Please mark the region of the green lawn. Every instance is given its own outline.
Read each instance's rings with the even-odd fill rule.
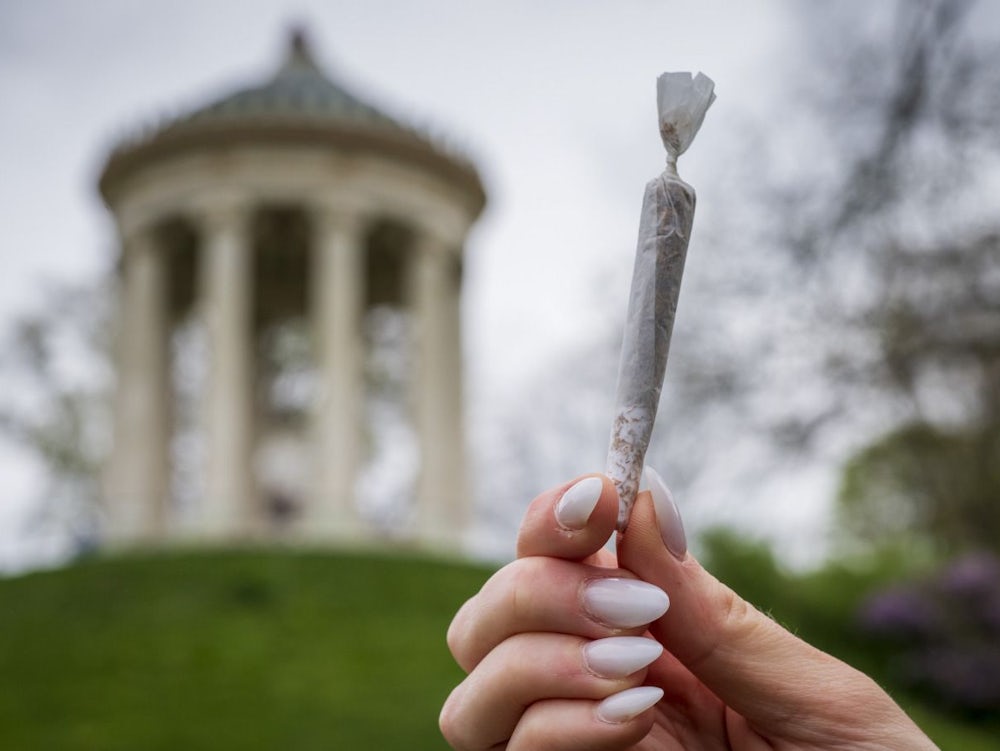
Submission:
[[[188,552],[90,560],[64,569],[0,581],[0,749],[71,751],[198,751],[377,749],[381,751],[446,748],[437,729],[437,714],[446,694],[462,677],[447,652],[443,636],[454,611],[490,575],[488,569],[419,558],[264,550],[260,551]],[[735,553],[728,561],[716,551],[715,570],[801,635],[878,675],[878,662],[849,638],[849,610],[865,582],[844,573],[799,578],[780,574],[766,561]],[[999,751],[997,728],[964,724],[904,699],[905,705],[945,751]]]
[[[446,749],[437,729],[437,714],[446,694],[462,676],[447,652],[443,636],[456,607],[479,587],[489,572],[480,568],[409,558],[263,551],[171,554],[96,560],[61,570],[0,581],[0,749],[163,750],[226,749]]]

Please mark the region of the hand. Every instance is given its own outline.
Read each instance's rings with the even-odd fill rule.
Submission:
[[[647,470],[649,490],[639,493],[627,531],[618,538],[617,556],[602,548],[614,529],[619,499],[609,479],[592,475],[541,494],[530,506],[520,528],[517,560],[500,570],[459,610],[448,632],[449,649],[468,676],[447,699],[439,720],[446,739],[457,751],[608,751],[624,749],[671,751],[797,749],[892,749],[918,751],[936,747],[871,679],[840,661],[808,645],[753,608],[700,567],[686,549],[680,518],[663,481]]]

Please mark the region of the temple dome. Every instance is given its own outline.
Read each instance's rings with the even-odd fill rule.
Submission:
[[[290,33],[285,59],[271,78],[262,84],[240,89],[217,100],[123,141],[114,148],[100,176],[99,185],[102,196],[110,202],[121,183],[149,163],[195,150],[249,142],[324,143],[335,149],[350,151],[372,151],[401,160],[415,162],[456,182],[476,196],[482,209],[485,195],[479,176],[469,160],[378,109],[327,76],[316,62],[305,34],[300,28]]]
[[[271,80],[261,85],[242,89],[191,113],[173,124],[173,129],[205,125],[210,123],[277,118],[298,120],[308,119],[403,129],[396,121],[348,91],[341,85],[329,79],[316,63],[303,31],[297,28],[291,34],[285,60]]]

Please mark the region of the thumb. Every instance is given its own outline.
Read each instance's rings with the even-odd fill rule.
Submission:
[[[645,476],[650,491],[640,493],[632,511],[631,520],[618,545],[619,565],[669,593],[671,609],[649,628],[652,634],[696,677],[730,707],[762,728],[785,726],[791,716],[831,715],[830,706],[838,706],[831,692],[849,697],[867,693],[871,683],[865,676],[836,659],[812,647],[764,615],[703,569],[687,551],[679,515],[669,491],[656,473],[646,469]],[[848,700],[847,705],[857,707],[856,702]]]

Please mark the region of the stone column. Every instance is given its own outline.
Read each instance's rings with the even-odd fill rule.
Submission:
[[[254,439],[253,401],[253,376],[254,368],[252,318],[253,260],[248,207],[232,202],[210,206],[202,216],[202,237],[200,279],[201,308],[207,334],[209,366],[203,404],[206,456],[203,507],[196,533],[211,539],[238,537],[250,532],[259,513],[252,469],[252,451]]]
[[[459,302],[460,298],[460,254],[444,240],[428,233],[418,236],[411,264],[411,301],[416,349],[416,370],[412,400],[420,446],[421,464],[416,495],[416,535],[419,542],[438,549],[457,549],[462,545],[470,504],[464,473],[465,463],[462,398],[462,375]]]
[[[144,228],[122,236],[122,267],[117,354],[117,383],[114,408],[114,443],[108,477],[108,536],[113,542],[128,543],[162,537],[166,531],[169,491],[169,400],[168,315],[166,297],[166,258],[151,229]]]
[[[314,210],[313,263],[311,299],[318,372],[317,398],[313,417],[316,453],[313,495],[307,516],[305,533],[310,536],[348,540],[358,538],[363,532],[355,498],[355,485],[360,467],[364,392],[363,373],[362,323],[367,288],[364,247],[366,224],[360,213],[321,205]]]

